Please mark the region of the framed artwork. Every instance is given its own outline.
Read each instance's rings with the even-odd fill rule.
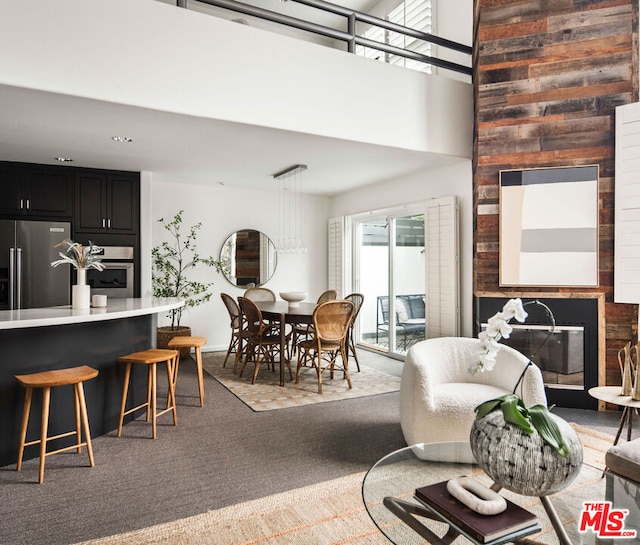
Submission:
[[[500,286],[519,286],[598,287],[598,230],[599,226],[598,165],[586,166],[519,170],[505,170],[500,172]]]

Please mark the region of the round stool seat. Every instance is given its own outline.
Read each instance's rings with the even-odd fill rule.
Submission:
[[[95,378],[100,373],[95,369],[85,365],[84,366],[55,370],[46,371],[23,375],[15,375],[16,380],[25,387],[36,388],[54,387],[74,384]]]
[[[200,406],[204,407],[204,384],[201,347],[207,343],[207,338],[200,336],[175,336],[168,342],[168,346],[175,349],[194,348],[195,350],[195,358],[198,382],[200,402]],[[178,365],[176,365],[175,375],[177,380]]]

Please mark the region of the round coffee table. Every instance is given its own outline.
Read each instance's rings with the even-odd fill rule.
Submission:
[[[595,399],[623,407],[619,427],[613,445],[617,444],[625,423],[627,424],[627,441],[631,441],[632,429],[632,415],[640,409],[640,400],[633,400],[631,396],[624,396],[620,394],[621,390],[621,386],[604,386],[602,387],[595,387],[588,390],[589,395]]]
[[[370,517],[385,536],[395,545],[418,545],[426,542],[441,545],[448,544],[459,536],[457,530],[439,518],[413,496],[416,488],[464,475],[468,475],[488,486],[492,484],[490,478],[474,463],[468,443],[451,442],[420,444],[394,451],[377,462],[367,473],[363,481],[362,494],[365,506]],[[568,544],[596,544],[594,533],[579,533],[577,521],[585,501],[602,501],[605,497],[605,482],[599,469],[583,464],[578,477],[568,488],[553,496],[540,498],[523,496],[504,490],[500,493],[513,502],[536,514],[542,529],[542,542]],[[460,535],[456,543],[478,542]],[[537,534],[532,534],[530,543],[536,543]],[[558,537],[550,537],[549,533],[555,531]],[[491,543],[507,542],[498,540]]]

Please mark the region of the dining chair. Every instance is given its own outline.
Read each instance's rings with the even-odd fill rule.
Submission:
[[[354,302],[346,300],[333,300],[318,305],[313,314],[313,338],[302,341],[298,344],[299,355],[296,373],[296,383],[298,385],[301,371],[308,361],[316,371],[318,382],[318,393],[322,394],[322,373],[328,369],[333,380],[339,354],[342,361],[341,368],[350,390],[352,385],[348,370],[348,359],[346,353],[346,344],[348,331],[354,311]]]
[[[292,326],[293,332],[292,341],[292,345],[295,351],[300,340],[307,339],[311,336],[313,328],[313,324],[295,324]],[[320,295],[316,301],[317,306],[318,305],[331,300],[335,300],[337,297],[337,290],[326,290]]]
[[[243,348],[246,344],[246,340],[249,335],[249,333],[244,326],[242,313],[237,303],[233,297],[225,293],[221,293],[220,296],[229,314],[230,318],[231,337],[228,349],[224,360],[223,367],[225,367],[230,354],[235,353],[233,372],[235,373],[243,352]]]
[[[242,376],[245,366],[248,361],[253,361],[254,365],[254,371],[252,381],[252,385],[256,382],[260,367],[263,361],[266,361],[274,366],[276,354],[283,358],[289,369],[290,378],[293,379],[292,371],[289,357],[285,354],[279,354],[280,350],[280,332],[275,333],[272,328],[268,324],[264,322],[262,314],[260,310],[252,300],[244,297],[238,297],[239,306],[246,322],[247,338],[247,344],[244,358],[239,376]]]
[[[350,352],[352,354],[355,360],[358,372],[360,372],[360,367],[357,355],[354,335],[355,323],[364,301],[364,295],[360,293],[351,293],[344,298],[354,303],[354,311],[349,328],[347,342],[347,358]]]
[[[253,301],[276,301],[276,294],[271,290],[267,288],[261,287],[251,287],[244,291],[243,297],[244,297]]]

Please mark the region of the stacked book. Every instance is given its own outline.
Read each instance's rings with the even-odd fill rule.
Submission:
[[[501,513],[494,515],[483,515],[474,511],[452,496],[447,490],[447,480],[432,485],[416,488],[415,497],[444,521],[450,524],[470,538],[480,543],[487,544],[509,541],[541,530],[536,515],[508,500],[506,509]]]

